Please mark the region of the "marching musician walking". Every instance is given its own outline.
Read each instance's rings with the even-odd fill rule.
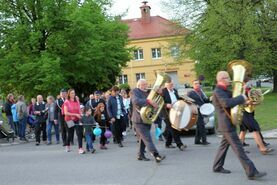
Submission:
[[[162,91],[162,95],[164,99],[166,111],[164,111],[163,110],[165,119],[164,120],[166,124],[165,133],[166,131],[166,140],[165,147],[168,148],[174,148],[176,147],[172,145],[172,140],[173,138],[178,148],[182,151],[187,147],[187,146],[183,144],[180,138],[180,134],[179,134],[178,130],[174,129],[171,125],[169,118],[169,112],[172,107],[173,104],[179,100],[183,99],[181,98],[180,98],[177,91],[174,87],[174,86],[173,82],[171,78],[168,78],[165,84],[165,88]]]
[[[219,148],[214,161],[213,167],[213,171],[217,173],[223,173],[227,174],[232,172],[223,168],[228,149],[230,145],[240,161],[242,165],[245,170],[248,179],[253,180],[264,176],[267,174],[264,172],[259,172],[256,168],[254,164],[248,157],[245,153],[242,145],[236,132],[236,126],[232,124],[230,114],[230,108],[240,104],[246,103],[250,103],[245,95],[240,95],[236,97],[232,98],[232,93],[228,90],[228,86],[230,86],[230,79],[229,74],[225,71],[221,71],[217,73],[217,85],[214,91],[213,98],[213,103],[215,107],[218,118],[218,131],[222,133],[223,137],[220,144]]]
[[[201,89],[199,80],[194,80],[193,83],[193,90],[189,92],[188,92],[187,96],[191,98],[196,102],[194,102],[198,107],[198,119],[196,124],[195,143],[196,144],[200,144],[207,145],[211,143],[207,142],[206,135],[205,125],[203,117],[199,109],[204,103],[208,103],[209,101],[209,100],[206,96]]]
[[[151,159],[146,158],[144,154],[145,150],[145,147],[147,147],[148,151],[154,156],[157,163],[161,162],[166,157],[160,155],[153,142],[152,139],[150,132],[151,128],[151,125],[143,122],[143,121],[140,114],[140,109],[145,106],[150,105],[157,108],[158,104],[153,101],[149,99],[147,99],[148,94],[147,91],[148,84],[146,80],[144,79],[140,79],[137,83],[137,88],[134,88],[131,93],[132,115],[131,119],[134,125],[138,139],[139,139],[139,149],[137,159],[143,161],[148,161]]]

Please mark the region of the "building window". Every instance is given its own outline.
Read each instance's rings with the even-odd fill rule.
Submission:
[[[136,73],[136,80],[138,81],[140,79],[145,79],[145,73]]]
[[[119,84],[127,84],[128,83],[128,79],[127,75],[122,75],[120,76],[119,77]]]
[[[143,49],[137,49],[139,50],[134,50],[134,60],[143,60]]]
[[[155,59],[161,58],[161,48],[152,48],[152,58]]]
[[[175,46],[172,46],[171,49],[171,56],[174,57],[178,57],[180,53],[179,47]]]

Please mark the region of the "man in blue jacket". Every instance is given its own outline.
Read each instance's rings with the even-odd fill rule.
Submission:
[[[242,165],[245,170],[246,174],[250,180],[261,178],[267,174],[264,172],[258,172],[254,164],[248,157],[245,152],[237,134],[236,130],[236,126],[232,123],[230,113],[230,109],[238,105],[245,103],[250,103],[249,100],[247,102],[247,97],[243,94],[236,97],[232,98],[232,92],[228,90],[228,86],[230,86],[230,79],[229,74],[225,71],[219,71],[216,78],[217,80],[217,85],[214,91],[213,98],[213,103],[215,107],[218,118],[218,131],[222,133],[223,137],[214,161],[213,167],[213,171],[217,173],[223,173],[227,174],[232,172],[223,168],[223,167],[228,149],[230,145],[240,161]]]
[[[116,142],[118,143],[119,147],[123,147],[122,143],[122,139],[123,139],[122,133],[124,130],[124,117],[126,114],[125,109],[123,103],[123,99],[119,94],[119,89],[117,86],[113,86],[111,89],[111,95],[108,100],[107,105],[107,111],[113,125]]]

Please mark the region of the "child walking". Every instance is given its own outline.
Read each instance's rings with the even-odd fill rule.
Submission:
[[[84,129],[84,133],[87,145],[87,151],[93,153],[96,151],[93,147],[92,139],[92,135],[93,125],[97,124],[96,123],[94,117],[90,114],[92,114],[92,111],[90,107],[85,107],[85,113],[81,118],[81,124],[83,125]]]
[[[107,149],[106,144],[107,140],[104,134],[105,134],[106,128],[108,128],[109,124],[109,120],[108,115],[106,111],[104,103],[99,103],[96,108],[94,115],[95,120],[98,122],[100,127],[102,131],[101,133],[100,144],[100,149]]]

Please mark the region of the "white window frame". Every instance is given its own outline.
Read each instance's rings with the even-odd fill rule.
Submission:
[[[151,51],[152,59],[158,59],[162,58],[162,52],[161,48],[151,48]],[[161,54],[160,55],[160,56],[157,55]],[[154,56],[153,54],[154,51]]]
[[[124,74],[119,76],[119,81],[118,79],[119,84],[127,84],[128,82],[128,75]],[[125,78],[126,76],[126,80],[125,82]]]
[[[135,76],[136,74],[135,78],[136,77],[136,81],[138,81],[140,79],[145,79],[145,73],[136,73]],[[139,76],[139,78],[137,78],[138,74]]]
[[[133,52],[134,56],[134,60],[136,61],[139,61],[144,60],[144,56],[143,49],[138,49],[133,51],[134,53]],[[137,51],[137,55],[136,53]]]

